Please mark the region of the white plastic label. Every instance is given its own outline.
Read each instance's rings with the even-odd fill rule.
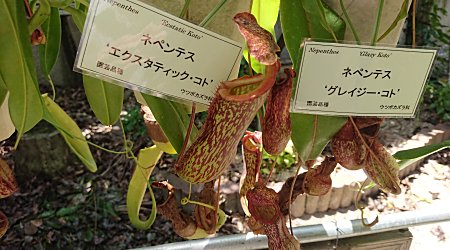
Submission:
[[[436,50],[396,48],[365,46],[307,41],[304,45],[302,61],[300,67],[296,93],[291,112],[325,115],[377,116],[382,117],[413,117],[419,102],[436,54]]]
[[[243,45],[195,25],[136,0],[91,0],[90,9],[85,25],[76,60],[75,69],[96,77],[108,80],[120,85],[152,94],[169,96],[174,98],[206,104],[210,102],[220,82],[235,76],[240,64]]]

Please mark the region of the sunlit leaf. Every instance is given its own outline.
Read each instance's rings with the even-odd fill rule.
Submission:
[[[151,110],[157,121],[160,125],[165,134],[168,138],[170,142],[177,152],[181,152],[180,151],[182,147],[189,123],[190,119],[184,105],[146,94],[142,94],[147,104]],[[197,130],[195,126],[193,126],[191,134],[191,140],[195,139],[197,134]]]
[[[408,166],[413,163],[422,159],[425,157],[444,149],[449,148],[450,148],[450,140],[449,140],[436,144],[429,145],[412,149],[399,151],[393,155],[397,160],[401,160],[399,162],[400,169],[401,169]]]
[[[280,4],[280,0],[253,0],[252,3],[251,13],[255,16],[260,26],[268,31],[275,37],[274,27],[277,20],[279,9]],[[251,57],[251,62],[253,70],[259,73],[263,73],[264,66],[259,63],[254,57]],[[248,49],[246,48],[243,52],[244,57],[248,62]]]
[[[46,44],[40,45],[39,47],[39,51],[40,65],[43,72],[45,76],[49,75],[51,70],[55,64],[57,59],[60,47],[61,37],[61,24],[59,10],[58,8],[51,8],[51,14],[49,18],[43,23],[42,28],[46,38]]]
[[[45,106],[44,115],[44,119],[48,122],[52,124],[61,134],[70,148],[82,162],[90,171],[95,172],[97,168],[95,161],[91,153],[88,145],[86,139],[73,119],[70,118],[65,111],[58,106],[54,101],[45,94],[42,96]]]
[[[139,152],[137,163],[128,187],[127,200],[126,202],[129,219],[133,226],[139,229],[145,230],[151,227],[156,217],[156,201],[152,190],[149,185],[149,178],[152,172],[159,160],[163,152],[156,146],[142,149]],[[152,208],[150,216],[144,221],[139,218],[139,211],[147,188],[149,188],[152,201]]]
[[[10,93],[9,104],[9,109],[11,118],[18,132],[18,138],[16,144],[24,133],[34,127],[41,118],[43,113],[39,90],[38,89],[35,68],[31,50],[30,39],[28,32],[24,6],[22,1],[0,1],[0,24],[3,26],[0,30],[0,73],[7,88]]]
[[[301,53],[300,46],[305,38],[309,38],[332,41],[336,40],[342,40],[345,32],[345,23],[335,12],[330,9],[321,1],[311,1],[281,0],[280,5],[280,15],[282,28],[286,45],[292,61],[297,72],[301,59]],[[344,125],[347,119],[346,117],[339,117],[323,116],[291,113],[292,140],[300,158],[304,161],[316,158],[322,151],[336,132]]]
[[[91,108],[95,114],[98,119],[105,125],[111,125],[115,123],[119,119],[123,101],[124,89],[123,87],[113,84],[85,75],[83,75],[83,84],[86,95]]]
[[[393,22],[389,27],[377,40],[377,42],[379,42],[384,39],[387,35],[389,35],[391,31],[397,27],[397,25],[400,21],[408,16],[409,2],[409,0],[404,0],[404,1],[398,14]]]

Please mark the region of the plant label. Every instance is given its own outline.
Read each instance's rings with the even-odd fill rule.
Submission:
[[[91,0],[89,11],[79,48],[75,65],[75,70],[126,87],[154,95],[163,96],[175,100],[208,104],[212,99],[219,83],[235,77],[239,68],[242,52],[242,45],[234,41],[219,35],[136,0]]]
[[[291,109],[291,112],[323,115],[344,116],[410,117],[414,117],[419,102],[429,75],[437,50],[364,46],[356,45],[305,41],[303,49],[303,54],[300,66],[296,91]]]

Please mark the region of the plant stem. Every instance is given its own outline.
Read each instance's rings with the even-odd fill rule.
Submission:
[[[326,16],[324,10],[325,9],[324,5],[323,5],[321,0],[316,0],[316,2],[319,8],[319,13],[323,23],[327,25],[326,26],[325,29],[332,35],[333,39],[337,44],[338,40],[335,33],[334,32],[333,28],[330,25],[326,19]]]
[[[291,211],[292,201],[292,197],[295,184],[298,177],[299,172],[301,167],[303,163],[300,159],[297,163],[298,164],[297,167],[296,172],[291,185],[290,189],[288,205],[288,212],[289,224],[291,235],[294,235],[292,225]]]
[[[372,35],[371,44],[372,46],[376,45],[377,38],[380,24],[381,20],[381,17],[384,5],[384,0],[379,0],[378,8],[377,12],[377,16],[376,19],[375,24]]]
[[[199,25],[199,26],[204,27],[208,25],[213,18],[217,13],[223,6],[228,0],[221,0],[214,8],[202,21]]]
[[[187,145],[190,137],[191,131],[192,133],[192,128],[195,121],[196,105],[196,104],[194,101],[192,104],[190,121],[188,127],[182,147],[179,153],[179,157],[180,156],[184,155],[185,149],[186,151]]]
[[[89,3],[90,4],[88,0],[78,0],[78,2],[87,7],[89,7]]]
[[[108,149],[105,148],[101,146],[86,140],[86,138],[82,137],[75,136],[69,132],[62,128],[56,124],[50,121],[48,121],[52,126],[61,131],[59,132],[62,133],[63,133],[69,136],[70,138],[82,141],[84,141],[88,144],[101,150],[103,150],[109,153],[116,154],[125,154],[128,152],[126,151],[116,151]]]
[[[358,45],[360,45],[361,44],[359,36],[349,16],[343,3],[343,0],[339,0],[340,6],[343,12],[345,19],[350,27],[350,28],[355,39]]]
[[[185,3],[181,12],[179,16],[181,18],[185,17],[186,14],[188,10],[191,0],[185,0]]]
[[[56,96],[56,92],[54,82],[53,83],[52,79],[50,75],[47,75],[47,77],[52,89],[52,100],[55,101]]]

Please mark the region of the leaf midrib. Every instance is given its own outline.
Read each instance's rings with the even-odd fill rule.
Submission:
[[[19,46],[20,44],[21,46],[20,37],[16,29],[16,27],[10,12],[10,10],[7,5],[6,7],[6,2],[3,2],[3,6],[7,13],[7,18],[10,22],[12,25],[13,36]],[[26,111],[28,106],[28,102],[26,100],[24,103],[23,114],[23,116],[19,133],[20,136],[23,132],[25,127],[26,115]],[[21,68],[23,72],[22,73],[23,83],[26,84],[25,75],[24,64],[23,60],[19,60],[19,64],[22,66]],[[25,58],[24,54],[23,54],[21,49],[18,49],[19,53],[22,56],[19,58]],[[24,95],[26,98],[27,94],[27,89],[25,85],[24,87]]]
[[[101,86],[102,90],[102,96],[104,100],[105,108],[107,115],[106,120],[107,118],[107,124],[111,124],[111,116],[110,118],[111,113],[109,109],[109,104],[106,92],[105,83],[104,81],[100,81]]]

